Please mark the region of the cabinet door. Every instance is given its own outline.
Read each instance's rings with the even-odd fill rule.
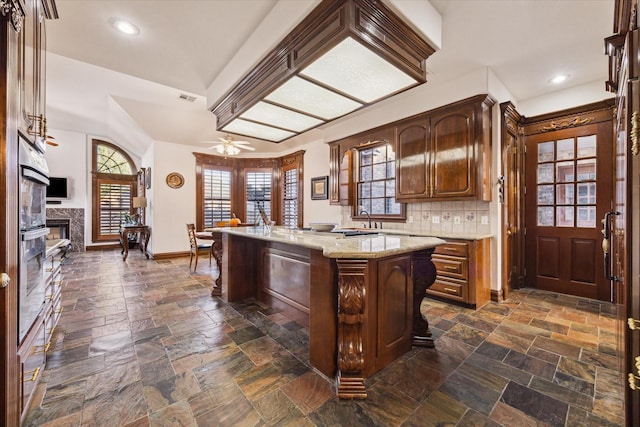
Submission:
[[[19,51],[18,65],[19,89],[19,103],[20,107],[19,120],[19,130],[32,141],[31,132],[36,125],[34,119],[36,112],[36,77],[38,73],[38,63],[36,59],[38,41],[36,32],[37,24],[35,9],[36,0],[26,0],[26,7],[27,13],[24,19],[22,31],[19,34],[19,43],[18,47]]]
[[[378,264],[377,313],[378,326],[377,330],[378,352],[376,366],[383,366],[410,350],[413,321],[413,282],[411,274],[411,255],[406,254],[381,260]]]
[[[340,153],[340,147],[338,144],[330,145],[329,182],[329,196],[330,204],[335,205],[340,205],[339,194],[339,183],[340,161],[339,155]]]
[[[475,151],[477,150],[474,132],[474,105],[468,105],[434,114],[431,119],[431,177],[433,185],[432,198],[439,198],[468,197],[476,195],[476,180]]]
[[[428,148],[429,140],[429,118],[422,118],[420,119],[405,123],[401,123],[397,128],[397,142],[396,165],[397,169],[396,188],[396,197],[398,201],[407,201],[429,197],[429,174],[428,170],[429,160],[429,152]]]
[[[45,84],[46,78],[46,42],[45,21],[44,8],[42,2],[38,0],[35,5],[35,23],[36,27],[35,32],[36,45],[35,49],[36,55],[34,82],[34,115],[41,118],[42,122],[39,123],[39,128],[35,130],[40,133],[35,136],[37,145],[44,149],[46,134],[46,120],[45,116],[46,108],[46,88]]]

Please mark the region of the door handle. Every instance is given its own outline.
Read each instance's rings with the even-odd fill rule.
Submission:
[[[620,212],[615,211],[611,211],[606,213],[604,218],[602,221],[603,226],[602,233],[603,234],[602,247],[604,255],[604,270],[605,278],[610,281],[620,281],[620,278],[611,274],[610,256],[611,242],[610,243],[611,235],[611,217],[614,216],[620,215]]]
[[[0,274],[0,288],[4,288],[8,286],[11,280],[10,276],[4,272]]]

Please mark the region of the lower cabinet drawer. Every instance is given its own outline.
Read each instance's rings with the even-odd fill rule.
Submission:
[[[21,394],[20,409],[22,414],[27,409],[33,393],[38,382],[43,372],[46,360],[45,347],[45,323],[40,317],[39,326],[30,332],[18,351],[21,383],[20,381]]]
[[[467,285],[467,281],[457,281],[454,279],[450,279],[436,278],[436,280],[431,287],[427,288],[427,293],[449,297],[455,297],[463,299],[465,295],[465,288]]]
[[[468,262],[466,259],[452,258],[433,256],[432,260],[436,268],[438,276],[442,276],[451,277],[463,280],[468,280]]]

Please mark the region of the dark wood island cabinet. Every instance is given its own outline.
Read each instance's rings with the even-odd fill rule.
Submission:
[[[231,302],[254,298],[284,312],[299,323],[309,328],[309,356],[311,365],[328,377],[336,379],[337,396],[341,398],[367,398],[364,380],[409,350],[412,345],[433,346],[427,322],[420,313],[419,307],[426,290],[434,281],[436,272],[430,256],[434,248],[444,241],[434,238],[387,235],[361,236],[354,238],[297,230],[275,229],[268,231],[258,228],[214,230],[214,238],[222,241],[221,293],[222,297]]]

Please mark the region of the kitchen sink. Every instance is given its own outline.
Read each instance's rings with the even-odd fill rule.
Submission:
[[[363,236],[368,235],[376,235],[380,233],[377,230],[373,229],[337,229],[330,232],[332,233],[336,233],[341,234],[345,237]]]

